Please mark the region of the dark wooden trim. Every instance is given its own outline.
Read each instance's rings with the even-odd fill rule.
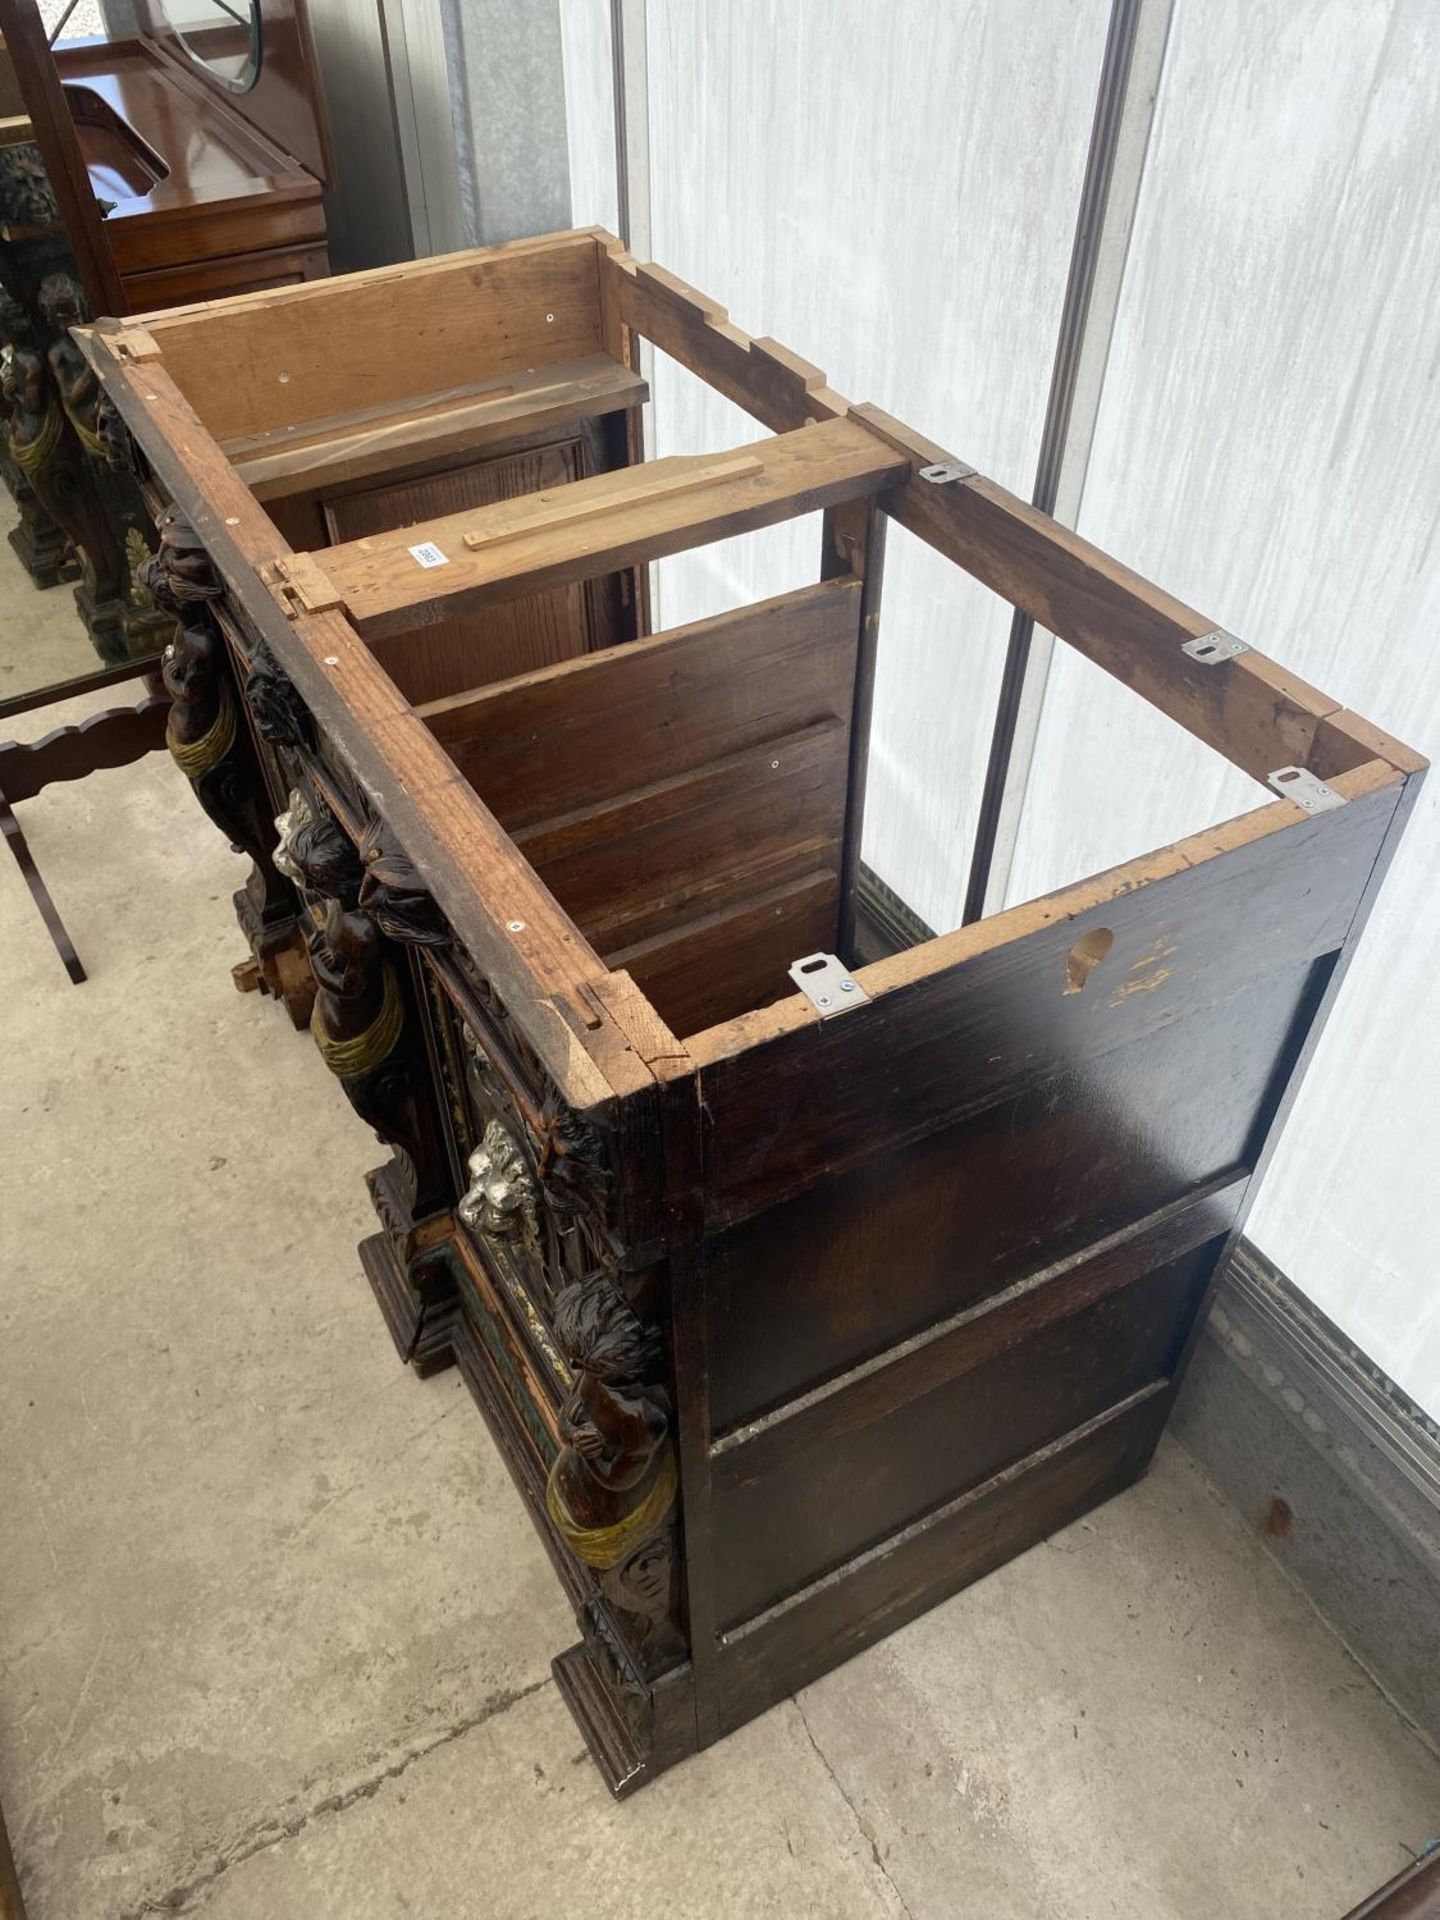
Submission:
[[[73,984],[83,984],[87,977],[82,963],[34,860],[23,832],[4,794],[0,790],[0,833],[11,850],[42,920]]]
[[[852,503],[832,510],[825,516],[821,579],[858,575],[862,582],[859,612],[859,630],[850,721],[849,766],[840,884],[840,912],[836,951],[852,962],[858,921],[857,883],[860,870],[885,552],[885,515],[871,503]]]
[[[721,1636],[721,1669],[725,1690],[724,1731],[737,1726],[967,1585],[1121,1490],[1145,1470],[1164,1422],[1164,1382],[1152,1385],[851,1559]]]
[[[0,702],[0,722],[37,709],[150,674],[157,673],[160,655],[156,654],[128,661],[19,694]]]
[[[692,1072],[672,1070],[660,1085],[673,1367],[676,1396],[676,1436],[680,1470],[687,1619],[689,1631],[697,1748],[711,1744],[721,1733],[721,1703],[717,1667],[718,1618],[713,1560],[711,1466],[708,1444],[711,1423],[703,1231],[704,1158],[699,1080]]]
[[[82,778],[97,770],[124,766],[164,746],[169,697],[152,695],[135,707],[107,709],[78,723],[57,728],[34,742],[0,742],[0,788],[12,805],[32,797],[49,783]]]
[[[26,1912],[13,1855],[3,1817],[3,1810],[0,1810],[0,1920],[26,1920]]]

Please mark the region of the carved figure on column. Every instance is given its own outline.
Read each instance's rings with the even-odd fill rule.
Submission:
[[[0,478],[10,493],[20,517],[18,525],[8,534],[9,542],[38,588],[45,589],[78,576],[79,564],[67,535],[44,507],[29,477],[14,455],[11,444],[12,425],[19,400],[11,381],[0,376]],[[4,349],[5,373],[12,355],[12,348],[8,341]]]
[[[556,1301],[555,1334],[574,1379],[561,1411],[561,1446],[547,1479],[546,1507],[564,1543],[596,1576],[605,1599],[629,1621],[635,1652],[648,1674],[657,1672],[684,1648],[678,1622],[678,1567],[675,1538],[676,1470],[668,1394],[654,1379],[662,1363],[658,1338],[644,1327],[608,1279],[597,1273],[562,1289]]]
[[[162,655],[162,675],[172,703],[166,738],[171,755],[189,782],[201,806],[236,849],[249,855],[254,865],[244,892],[259,926],[293,922],[296,908],[294,892],[273,863],[274,832],[261,772],[241,717],[224,641],[208,608],[223,590],[201,541],[173,508],[161,518],[159,549],[140,566],[141,580],[158,605],[177,619],[176,637]]]
[[[112,414],[97,376],[69,333],[71,328],[85,324],[89,316],[80,286],[68,273],[51,273],[39,285],[38,304],[45,325],[52,335],[45,359],[65,417],[86,458],[89,477],[99,497],[101,512],[119,546],[124,568],[121,588],[127,655],[135,658],[160,647],[171,637],[171,624],[142,582],[142,568],[150,553],[149,521],[132,474],[116,462],[113,429],[107,434],[107,415]]]
[[[277,863],[299,887],[315,924],[306,944],[318,989],[310,1025],[323,1059],[339,1080],[354,1110],[398,1156],[395,1177],[374,1195],[398,1240],[407,1239],[415,1223],[447,1208],[451,1192],[447,1160],[426,1077],[423,1043],[411,1006],[401,955],[391,944],[397,927],[365,892],[371,877],[360,855],[330,811],[297,789],[276,824],[280,835]]]
[[[29,313],[10,296],[0,294],[0,330],[8,343],[3,377],[10,455],[44,508],[69,537],[82,570],[75,600],[98,652],[107,663],[116,664],[131,656],[126,625],[128,566],[121,533],[106,511],[92,470],[59,401]]]

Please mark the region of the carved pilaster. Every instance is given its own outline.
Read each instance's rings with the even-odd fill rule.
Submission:
[[[276,835],[260,766],[242,716],[225,643],[210,610],[223,588],[194,529],[173,509],[161,517],[158,549],[137,568],[142,586],[175,622],[175,637],[162,656],[162,676],[172,701],[166,744],[200,804],[236,850],[247,853],[253,863],[248,881],[236,898],[237,912],[266,987],[284,998],[294,1017],[308,1018],[314,990],[306,971],[292,967],[287,975],[277,957],[291,946],[299,905],[295,891],[273,860]]]
[[[393,1164],[371,1179],[372,1196],[399,1260],[411,1270],[437,1238],[429,1223],[447,1218],[452,1190],[440,1122],[431,1095],[423,1036],[413,995],[404,944],[438,944],[448,937],[433,904],[419,889],[408,863],[371,828],[358,852],[334,816],[308,793],[297,789],[276,824],[280,835],[277,863],[299,888],[310,912],[309,959],[318,990],[310,1025],[322,1056],[357,1113],[396,1154]],[[397,900],[388,894],[386,875],[392,883],[409,877]]]
[[[639,1310],[644,1275],[628,1272],[612,1215],[617,1183],[610,1138],[571,1109],[493,991],[457,957],[481,1027],[460,1026],[458,1048],[441,1043],[442,1062],[470,1182],[455,1211],[484,1254],[484,1263],[542,1373],[559,1378],[559,1450],[549,1467],[544,1502],[555,1533],[589,1575],[591,1598],[578,1609],[590,1661],[642,1750],[647,1746],[653,1681],[685,1657],[681,1615],[676,1458],[662,1344]]]
[[[125,657],[138,658],[159,650],[173,635],[170,613],[157,606],[140,573],[153,545],[150,525],[133,474],[115,463],[113,427],[108,433],[103,391],[95,373],[72,338],[69,329],[86,323],[89,316],[79,285],[69,273],[51,273],[40,282],[37,304],[49,343],[44,354],[51,381],[67,423],[81,451],[87,486],[96,499],[97,529],[103,529],[104,557],[95,559],[95,579],[84,567],[76,601],[93,635],[118,623]]]
[[[561,1412],[561,1446],[547,1479],[546,1508],[561,1539],[594,1576],[641,1674],[653,1678],[683,1656],[677,1545],[677,1476],[669,1397],[659,1380],[663,1360],[658,1339],[633,1314],[608,1276],[598,1273],[562,1288],[556,1303],[555,1334],[574,1382]],[[610,1676],[622,1695],[630,1691],[627,1662],[616,1662],[609,1634],[582,1620],[593,1657],[615,1669]]]

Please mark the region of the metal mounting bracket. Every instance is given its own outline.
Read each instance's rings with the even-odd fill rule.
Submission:
[[[924,466],[918,470],[919,478],[936,485],[962,481],[976,475],[979,469],[958,459]]]
[[[1248,644],[1222,629],[1218,628],[1183,643],[1181,651],[1205,665],[1215,666],[1251,650]]]
[[[854,1007],[868,1002],[869,996],[835,955],[818,952],[794,962],[788,970],[791,978],[824,1019],[848,1012]]]
[[[1308,813],[1319,813],[1344,805],[1344,797],[1322,782],[1310,770],[1297,766],[1285,766],[1268,774],[1267,783],[1282,796],[1292,801]]]

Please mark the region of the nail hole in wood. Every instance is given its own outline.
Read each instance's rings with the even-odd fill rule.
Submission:
[[[1082,991],[1091,972],[1110,952],[1114,939],[1113,931],[1105,927],[1093,928],[1082,936],[1069,951],[1066,965],[1067,981],[1064,992],[1073,995]]]

